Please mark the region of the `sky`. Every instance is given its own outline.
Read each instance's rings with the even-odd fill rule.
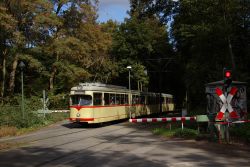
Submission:
[[[115,20],[119,22],[123,22],[125,17],[127,17],[127,11],[128,11],[130,6],[129,4],[129,0],[99,0],[99,9],[98,13],[99,17],[97,20],[100,22],[105,22],[110,19]]]

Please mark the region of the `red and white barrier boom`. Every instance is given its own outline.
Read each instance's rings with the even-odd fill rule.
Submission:
[[[146,122],[172,122],[183,121],[181,122],[188,121],[195,121],[196,119],[196,117],[168,117],[164,118],[147,118],[133,119],[129,119],[129,122],[135,123]]]

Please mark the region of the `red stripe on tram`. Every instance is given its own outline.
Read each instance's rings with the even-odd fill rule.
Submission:
[[[94,118],[69,118],[70,121],[78,121],[76,120],[83,121],[94,121]]]

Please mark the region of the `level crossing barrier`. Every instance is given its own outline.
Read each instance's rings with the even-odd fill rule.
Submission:
[[[187,121],[195,121],[200,122],[200,120],[197,120],[198,114],[196,118],[196,116],[190,117],[173,117],[157,118],[141,118],[135,119],[137,118],[131,119],[129,119],[129,122],[134,123],[139,123],[156,122],[174,122],[181,121],[182,127],[182,131],[184,127],[184,122]],[[219,122],[221,121],[215,122],[210,122],[207,118],[207,121],[206,122],[218,124],[233,124],[246,123],[250,122],[250,120],[242,120],[230,122],[228,121]],[[170,125],[170,130],[171,128],[171,123]],[[204,122],[203,120],[202,122]]]
[[[196,119],[196,117],[167,117],[163,118],[145,118],[133,119],[129,119],[129,122],[135,123],[146,122],[172,122],[183,121],[181,122],[188,121],[195,121]]]

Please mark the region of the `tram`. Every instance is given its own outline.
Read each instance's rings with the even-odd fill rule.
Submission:
[[[162,112],[169,112],[174,110],[173,96],[169,94],[161,94],[161,99],[159,93],[143,92],[133,90],[129,90],[125,87],[118,86],[99,83],[81,83],[76,86],[71,88],[70,95],[70,116],[69,120],[72,122],[84,123],[83,122],[91,124],[100,123],[122,119],[133,117],[132,118],[148,115],[155,114],[159,112],[160,108],[160,98],[162,102]]]

